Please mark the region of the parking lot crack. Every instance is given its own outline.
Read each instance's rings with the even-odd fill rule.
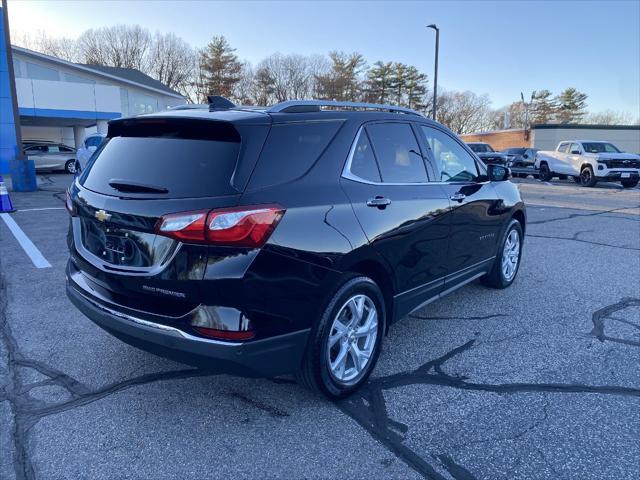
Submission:
[[[524,393],[587,394],[611,395],[640,397],[640,388],[610,385],[594,385],[575,383],[556,383],[552,382],[536,383],[505,383],[495,384],[470,381],[468,376],[446,374],[443,366],[453,358],[471,350],[477,342],[475,338],[454,348],[437,358],[429,361],[413,370],[374,378],[350,397],[336,403],[341,411],[352,418],[374,438],[380,442],[392,453],[425,478],[438,479],[445,478],[420,455],[404,443],[408,429],[405,425],[391,419],[387,411],[384,396],[385,391],[401,387],[420,385],[432,385],[481,392],[510,395]],[[548,404],[544,405],[542,417],[523,430],[511,436],[498,438],[498,440],[518,440],[547,421],[548,417]],[[618,304],[600,310],[596,318],[636,304],[640,305],[640,299],[626,299]],[[451,470],[447,469],[454,478],[466,479],[474,477],[463,467],[454,465],[450,462],[449,466],[461,476],[455,477]],[[446,466],[445,458],[451,458],[444,453],[437,457]],[[401,433],[397,429],[402,424]]]
[[[571,219],[583,217],[588,217],[604,215],[612,213],[624,213],[625,210],[628,210],[640,208],[640,204],[636,206],[633,206],[620,208],[616,208],[602,211],[597,211],[590,213],[572,213],[567,216],[563,217],[559,217],[541,220],[531,221],[527,221],[527,226],[546,224],[558,221],[570,220]]]
[[[632,340],[610,336],[606,334],[605,327],[608,320],[618,321],[627,324],[633,328],[640,329],[640,326],[630,321],[612,315],[631,307],[640,307],[640,299],[627,297],[615,303],[604,307],[596,311],[592,315],[592,319],[593,327],[590,334],[596,337],[601,342],[608,341],[633,346],[640,346],[640,341]]]
[[[640,248],[631,247],[616,245],[600,242],[591,241],[578,238],[576,237],[581,233],[586,233],[586,231],[582,232],[578,232],[572,237],[566,237],[546,235],[539,235],[535,234],[527,233],[527,237],[539,238],[548,239],[561,240],[574,241],[598,246],[602,246],[626,250],[636,251],[640,251]]]

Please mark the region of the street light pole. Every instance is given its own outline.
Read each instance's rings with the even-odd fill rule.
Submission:
[[[432,115],[435,122],[437,119],[437,90],[438,68],[439,40],[439,28],[435,24],[431,24],[426,27],[434,30],[436,34],[435,49],[435,57],[434,80],[433,105],[433,112]]]

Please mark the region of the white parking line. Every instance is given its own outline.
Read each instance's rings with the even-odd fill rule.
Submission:
[[[45,258],[39,250],[8,213],[0,213],[0,217],[11,231],[15,238],[37,268],[50,268],[51,265]]]

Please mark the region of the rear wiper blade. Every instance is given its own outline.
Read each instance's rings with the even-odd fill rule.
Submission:
[[[108,182],[110,186],[115,189],[122,192],[137,193],[160,193],[164,194],[168,193],[168,189],[163,187],[139,183],[124,180],[112,179]]]

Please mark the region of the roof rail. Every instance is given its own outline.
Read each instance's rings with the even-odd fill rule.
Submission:
[[[321,100],[292,100],[279,103],[270,107],[265,111],[268,113],[299,113],[320,111],[321,107],[325,107],[359,109],[367,109],[409,114],[423,116],[422,114],[412,109],[385,104],[380,104],[356,102],[329,101]]]

